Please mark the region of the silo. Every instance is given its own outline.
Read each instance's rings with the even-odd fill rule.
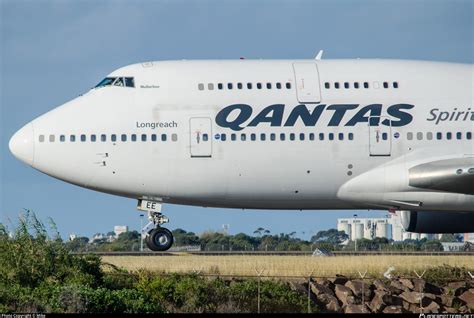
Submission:
[[[338,225],[338,231],[342,231],[346,233],[349,237],[350,240],[351,236],[351,226],[347,221],[345,222],[340,222]]]
[[[363,224],[359,221],[360,222],[353,223],[353,235],[352,239],[355,240],[362,239],[364,236],[364,224]]]
[[[384,238],[388,238],[388,225],[386,220],[378,220],[376,223],[376,237]]]

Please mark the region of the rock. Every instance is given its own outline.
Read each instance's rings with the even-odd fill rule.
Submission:
[[[356,297],[358,297],[362,298],[362,293],[364,293],[364,298],[365,302],[370,300],[372,295],[372,291],[370,289],[370,285],[367,284],[367,283],[360,280],[351,280],[346,283],[345,286],[351,289],[353,293]]]
[[[327,287],[331,289],[334,289],[334,285],[329,279],[323,278],[316,278],[315,281],[318,284]]]
[[[433,300],[430,304],[423,308],[423,312],[426,313],[440,313],[440,306],[434,301]]]
[[[459,306],[458,313],[467,313],[468,311],[468,307],[466,306],[461,306],[460,308]]]
[[[341,312],[341,307],[336,297],[326,294],[321,294],[317,296],[317,298],[318,302],[322,303],[325,308],[330,312]]]
[[[415,289],[414,288],[414,285],[412,281],[410,279],[404,278],[400,278],[399,281],[400,283],[411,290]]]
[[[406,291],[402,293],[401,292],[400,297],[407,302],[413,304],[420,304],[420,300],[423,296],[422,302],[422,306],[424,306],[428,305],[431,301],[436,299],[436,296],[432,294],[426,293],[427,294],[423,294],[416,292],[406,292]]]
[[[458,298],[465,302],[467,307],[471,309],[474,309],[474,289],[469,289],[460,295]]]
[[[352,291],[348,288],[342,285],[336,284],[335,287],[335,293],[337,297],[341,302],[344,306],[351,304],[355,304],[355,298],[352,293]]]
[[[376,290],[381,291],[388,291],[386,284],[382,281],[378,279],[373,281],[373,284]]]
[[[458,309],[448,307],[444,309],[444,313],[457,313],[459,312]]]
[[[395,313],[402,313],[404,312],[402,308],[402,306],[388,306],[384,308],[383,313],[390,313],[388,314]]]
[[[413,281],[414,288],[413,286],[413,291],[431,293],[437,295],[441,295],[443,292],[443,290],[437,286],[427,282],[425,280],[416,278],[416,279],[411,280]]]
[[[454,282],[448,283],[446,287],[443,289],[445,289],[445,293],[449,295],[458,296],[465,292],[467,290],[466,286],[466,282],[462,281],[458,281],[460,282]]]
[[[336,275],[336,277],[332,278],[328,278],[327,280],[333,284],[335,285],[337,284],[344,285],[349,279],[346,277],[342,275]]]
[[[403,285],[400,281],[396,280],[392,280],[390,283],[390,287],[389,290],[395,293],[399,294],[404,291],[410,292],[410,289]]]
[[[441,304],[447,307],[451,307],[453,306],[453,302],[455,298],[456,297],[452,296],[449,295],[444,294],[440,296],[441,302]]]
[[[344,313],[370,313],[370,310],[364,305],[360,305],[350,304],[345,307]]]
[[[369,305],[369,308],[373,311],[371,312],[379,313],[385,308],[387,304],[384,300],[384,296],[388,296],[388,294],[384,291],[378,291],[378,289],[375,293],[375,295],[371,301]]]
[[[328,287],[320,284],[311,282],[310,284],[310,288],[313,294],[317,296],[321,294],[325,294],[329,295],[334,296],[334,292]]]

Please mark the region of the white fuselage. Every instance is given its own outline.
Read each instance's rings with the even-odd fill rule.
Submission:
[[[474,211],[474,195],[416,188],[409,185],[409,169],[417,165],[438,160],[474,157],[473,66],[464,64],[391,60],[286,60],[276,61],[238,60],[234,61],[167,61],[131,65],[114,71],[108,77],[134,77],[134,87],[108,86],[96,88],[34,120],[18,133],[30,149],[12,150],[18,157],[42,172],[65,181],[95,190],[138,199],[143,198],[168,203],[239,208],[285,209],[342,209],[361,208],[406,209],[452,211]]]

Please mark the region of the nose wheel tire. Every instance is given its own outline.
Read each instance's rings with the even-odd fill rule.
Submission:
[[[146,243],[149,249],[153,251],[165,251],[169,249],[172,245],[174,240],[173,237],[172,233],[168,229],[160,227],[158,227],[149,232],[149,235],[147,236]]]

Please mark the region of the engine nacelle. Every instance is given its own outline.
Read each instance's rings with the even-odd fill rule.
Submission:
[[[462,212],[448,212],[426,211],[399,211],[401,222],[404,229],[409,232],[420,233],[469,233],[474,232],[474,213],[470,212],[460,213]]]

